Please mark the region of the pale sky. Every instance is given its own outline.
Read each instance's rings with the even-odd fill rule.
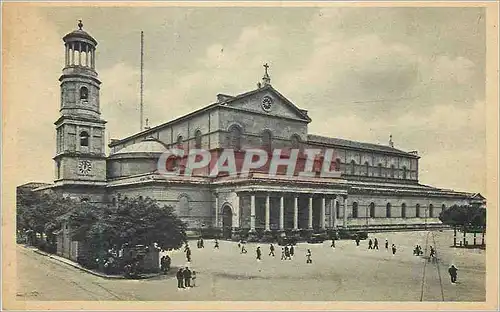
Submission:
[[[102,116],[107,122],[107,138],[122,138],[139,130],[139,74],[140,30],[145,33],[145,114],[153,127],[214,102],[217,92],[234,95],[255,89],[263,73],[262,63],[270,63],[271,84],[297,106],[308,111],[312,120],[308,133],[376,143],[386,144],[391,133],[397,149],[418,150],[420,157],[420,183],[459,190],[486,193],[485,133],[485,14],[482,8],[137,8],[66,8],[62,7],[14,9],[4,5],[3,30],[4,60],[4,126],[15,126],[17,131],[5,139],[3,148],[14,149],[16,157],[14,168],[18,174],[11,178],[18,184],[33,181],[52,182],[54,177],[55,131],[54,123],[59,116],[60,94],[58,79],[64,64],[63,36],[76,28],[77,20],[82,18],[85,30],[98,40],[96,67],[102,82],[101,95]]]

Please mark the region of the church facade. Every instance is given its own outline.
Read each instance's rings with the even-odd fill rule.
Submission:
[[[239,95],[218,94],[212,103],[184,116],[118,140],[111,140],[109,156],[105,154],[105,133],[106,121],[101,117],[99,92],[101,84],[95,66],[97,41],[85,31],[81,22],[78,29],[64,36],[65,62],[60,80],[61,96],[60,118],[55,122],[57,140],[54,183],[37,190],[52,191],[84,201],[112,204],[119,196],[139,196],[155,198],[161,204],[174,206],[176,212],[193,230],[210,227],[229,229],[227,236],[239,228],[251,231],[325,230],[335,228],[374,228],[393,225],[409,225],[422,226],[439,223],[438,217],[441,211],[455,204],[468,204],[477,194],[441,189],[419,183],[419,154],[415,151],[405,151],[395,148],[391,138],[389,145],[380,145],[314,135],[308,132],[308,126],[312,121],[306,110],[299,108],[273,87],[266,66],[264,76],[256,89]],[[337,177],[270,175],[258,170],[245,177],[235,174],[221,174],[213,177],[203,170],[192,176],[177,175],[167,176],[158,173],[158,160],[162,154],[174,147],[188,152],[194,149],[203,149],[217,155],[228,149],[239,151],[258,147],[270,151],[277,149],[330,149],[334,151],[334,166],[340,173]]]

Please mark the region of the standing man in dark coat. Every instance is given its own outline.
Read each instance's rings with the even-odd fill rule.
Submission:
[[[373,249],[377,249],[378,250],[379,249],[378,245],[378,241],[376,237],[374,240],[374,244]]]
[[[187,247],[186,252],[186,254],[187,262],[191,262],[191,251],[189,247]]]
[[[219,249],[219,243],[217,239],[215,239],[215,242],[214,249]]]
[[[389,247],[389,243],[387,238],[386,237],[385,244],[385,249],[388,249]]]
[[[275,249],[272,243],[270,245],[270,251],[269,256],[273,256],[274,258],[275,254],[274,251]]]
[[[184,280],[185,287],[191,287],[191,276],[192,276],[191,272],[187,266],[183,272]]]
[[[183,283],[184,277],[184,275],[183,268],[179,268],[178,273],[177,271],[176,276],[178,284],[178,289],[182,289],[185,288]]]
[[[359,246],[360,242],[359,234],[358,236],[357,234],[355,238],[356,246]]]
[[[203,248],[204,248],[204,242],[203,238],[200,238],[200,247]]]
[[[373,249],[372,245],[373,243],[371,239],[369,239],[368,246],[369,244],[368,249]]]
[[[261,246],[257,247],[256,252],[256,258],[259,262],[261,259],[261,252],[260,247]]]
[[[312,262],[311,255],[312,257],[311,251],[312,250],[308,249],[306,255],[307,259],[306,262],[307,264],[311,264]]]
[[[448,271],[450,275],[452,285],[453,284],[455,284],[457,280],[457,273],[458,269],[452,264],[448,270]]]
[[[396,247],[393,243],[392,245],[392,254],[395,255],[396,251]]]
[[[289,251],[290,255],[290,257],[293,257],[294,255],[294,247],[291,243]]]

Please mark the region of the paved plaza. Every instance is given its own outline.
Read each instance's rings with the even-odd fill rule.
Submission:
[[[109,280],[85,273],[19,246],[17,251],[18,259],[18,300],[102,300],[185,301],[200,300],[209,301],[213,300],[306,301],[316,300],[327,301],[421,301],[485,301],[485,250],[449,248],[453,241],[453,232],[422,232],[385,233],[369,234],[371,238],[378,237],[380,250],[368,250],[367,241],[362,241],[359,248],[350,240],[337,241],[335,249],[329,248],[331,241],[326,241],[322,244],[301,243],[297,245],[294,259],[290,261],[280,261],[281,247],[276,245],[276,257],[269,257],[269,244],[246,243],[247,254],[240,254],[236,242],[220,241],[220,250],[213,250],[213,240],[205,240],[205,249],[196,249],[196,241],[191,241],[192,257],[191,269],[197,272],[196,287],[188,290],[178,290],[174,274],[145,280]],[[417,243],[424,248],[429,245],[437,245],[438,264],[427,262],[425,258],[412,255],[413,247]],[[186,264],[183,250],[171,252],[173,270]],[[458,283],[454,285],[450,283],[447,267],[452,263],[458,267]],[[386,238],[397,246],[396,255],[385,249],[384,244]],[[255,258],[255,249],[257,245],[261,246],[263,257],[259,263]],[[311,248],[313,264],[306,264],[306,250]]]

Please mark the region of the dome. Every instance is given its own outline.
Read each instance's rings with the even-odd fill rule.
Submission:
[[[64,42],[81,41],[89,42],[93,44],[95,46],[97,45],[97,41],[88,33],[82,29],[83,25],[81,21],[80,20],[78,25],[79,29],[73,31],[67,34],[63,37]]]
[[[160,154],[168,150],[167,149],[166,146],[155,138],[147,138],[142,141],[123,148],[111,155],[136,154],[140,154],[144,153],[151,154]]]

